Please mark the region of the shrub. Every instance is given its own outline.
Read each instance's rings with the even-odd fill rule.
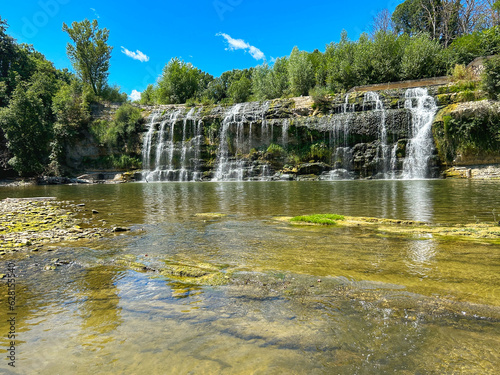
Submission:
[[[482,78],[482,84],[483,88],[491,99],[498,99],[498,95],[500,94],[500,56],[493,56],[485,61],[484,66],[485,67]]]
[[[461,64],[456,64],[454,67],[452,74],[452,80],[453,82],[466,81],[473,81],[475,77],[474,73],[473,73],[472,69],[466,67],[465,65]]]

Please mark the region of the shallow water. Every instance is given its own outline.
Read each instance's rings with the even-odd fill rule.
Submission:
[[[431,373],[495,374],[500,363],[500,244],[489,241],[461,241],[428,236],[412,237],[390,235],[361,228],[293,226],[272,219],[277,216],[323,213],[420,220],[432,223],[470,223],[500,220],[499,181],[464,181],[426,180],[418,181],[380,181],[217,183],[176,183],[0,188],[0,197],[52,196],[85,204],[87,217],[97,208],[99,217],[113,224],[132,227],[132,233],[90,242],[62,244],[38,253],[18,254],[12,258],[17,267],[17,323],[16,368],[7,366],[6,307],[2,300],[0,330],[1,371],[16,374],[121,373],[226,374],[316,374]],[[150,272],[139,272],[115,260],[128,258],[155,269],[171,262],[192,265],[208,263],[229,276],[227,284],[217,286],[188,284]],[[55,258],[71,262],[52,271],[42,271]],[[195,216],[197,213],[225,213],[224,217]],[[8,260],[0,259],[3,274]],[[5,283],[0,284],[4,296],[7,291]]]

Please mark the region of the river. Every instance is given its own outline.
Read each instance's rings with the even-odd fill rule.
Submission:
[[[0,187],[0,198],[49,196],[85,204],[84,215],[129,228],[133,231],[96,240],[52,245],[36,253],[21,252],[0,258],[1,274],[10,262],[16,265],[16,368],[8,366],[7,285],[0,283],[2,294],[0,330],[1,370],[8,374],[77,374],[98,373],[129,374],[368,374],[381,373],[424,374],[496,374],[500,365],[500,242],[387,234],[367,229],[314,226],[295,226],[274,219],[278,217],[322,213],[424,221],[435,224],[462,224],[500,220],[499,181],[450,180],[360,181],[286,182],[137,183],[111,185]],[[226,282],[199,284],[130,267],[131,261],[156,269],[162,265],[189,265],[220,274]],[[45,272],[44,267],[56,259],[65,261],[63,266]]]

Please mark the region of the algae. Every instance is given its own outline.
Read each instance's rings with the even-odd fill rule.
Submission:
[[[366,229],[383,232],[387,234],[396,235],[406,235],[411,236],[432,235],[444,237],[477,240],[492,240],[500,242],[500,225],[497,223],[476,223],[449,225],[430,224],[424,222],[409,220],[399,220],[382,218],[345,216],[343,219],[330,220],[334,223],[321,222],[321,217],[330,215],[311,215],[309,216],[287,217],[276,217],[275,220],[287,222],[296,225],[335,225],[339,227],[362,227]],[[342,215],[331,215],[333,217]]]
[[[179,262],[168,259],[163,260],[161,265],[148,265],[139,261],[133,256],[128,255],[115,260],[114,262],[126,268],[141,272],[151,272],[171,280],[181,283],[191,285],[204,285],[209,286],[224,285],[228,283],[231,279],[233,271],[228,269],[227,265],[214,265],[209,263],[199,262]]]

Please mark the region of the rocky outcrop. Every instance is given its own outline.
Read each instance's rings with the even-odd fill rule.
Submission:
[[[471,102],[455,103],[442,108],[436,116],[433,126],[433,133],[440,159],[443,165],[450,167],[475,166],[494,164],[500,164],[500,103],[496,101],[485,100]]]
[[[242,103],[230,106],[195,107],[175,106],[158,106],[150,108],[147,129],[143,136],[144,141],[143,156],[144,179],[185,181],[200,180],[294,179],[300,176],[314,178],[386,178],[397,177],[403,173],[407,142],[415,136],[412,124],[416,109],[420,102],[419,96],[408,96],[408,91],[403,89],[393,89],[374,93],[355,92],[322,100],[321,105],[310,97],[305,97],[258,102]],[[437,177],[436,158],[429,155],[429,177]],[[435,95],[438,88],[431,88],[430,93]]]

